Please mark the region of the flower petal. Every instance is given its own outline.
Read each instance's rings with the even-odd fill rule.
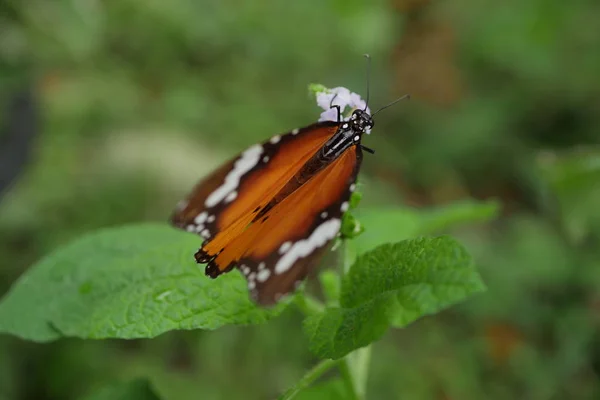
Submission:
[[[322,112],[320,115],[319,122],[326,121],[336,121],[337,123],[337,109],[333,108],[327,110]]]
[[[317,92],[316,97],[317,105],[324,110],[328,110],[330,107],[331,101],[334,96],[334,94],[329,92]]]
[[[370,110],[366,106],[366,102],[359,95],[355,93],[351,93],[350,96],[350,100],[349,104],[352,109],[359,109],[366,110],[370,115]]]

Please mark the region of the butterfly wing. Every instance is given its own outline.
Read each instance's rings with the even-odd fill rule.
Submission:
[[[221,236],[218,244],[224,245],[239,233],[251,221],[253,216],[282,188],[300,168],[336,131],[338,123],[328,121],[314,124],[302,129],[296,129],[284,135],[278,135],[263,143],[251,147],[221,167],[198,183],[189,196],[178,205],[171,218],[172,224],[179,228],[198,233],[209,242],[216,236]]]
[[[293,290],[296,284],[303,280],[327,247],[340,231],[342,214],[347,210],[349,199],[354,188],[362,157],[360,148],[353,145],[336,160],[317,174],[305,184],[270,210],[259,220],[252,224],[222,250],[213,262],[221,268],[229,269],[236,265],[246,277],[252,297],[261,304],[266,305],[276,302],[279,297]]]

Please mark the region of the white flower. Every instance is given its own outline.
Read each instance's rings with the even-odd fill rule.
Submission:
[[[325,110],[329,110],[331,106],[339,105],[343,113],[344,108],[350,103],[351,99],[351,92],[346,88],[342,87],[338,87],[333,89],[327,89],[327,91],[317,93],[317,103],[321,108]]]
[[[367,108],[366,107],[366,103],[359,95],[355,93],[351,93],[350,98],[350,104],[352,108],[366,109],[369,113],[370,115],[370,111],[367,106]]]
[[[318,121],[320,122],[325,121],[336,121],[337,123],[337,109],[335,108],[331,108],[321,113]],[[341,111],[345,108],[341,107]]]
[[[317,105],[325,111],[320,114],[319,122],[324,121],[337,121],[337,108],[330,108],[333,106],[339,106],[344,120],[348,120],[353,110],[358,108],[365,109],[366,103],[358,94],[352,92],[348,89],[343,87],[338,87],[331,89],[327,89],[316,93],[316,97]],[[348,113],[345,113],[347,106],[349,110]],[[369,107],[365,110],[370,113]]]

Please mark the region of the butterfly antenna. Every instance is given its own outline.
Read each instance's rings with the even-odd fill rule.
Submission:
[[[410,95],[408,94],[402,96],[388,104],[382,107],[370,115],[373,117],[376,114],[385,109],[399,102],[399,101],[407,99],[408,100],[410,99]]]
[[[367,91],[365,107],[363,111],[367,111],[366,110],[368,106],[370,95],[370,78],[371,62],[371,58],[369,54],[364,54],[364,55],[367,60]]]

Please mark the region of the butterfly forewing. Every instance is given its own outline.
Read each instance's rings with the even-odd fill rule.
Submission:
[[[275,136],[261,144],[254,145],[202,180],[187,198],[180,203],[171,218],[171,222],[178,227],[198,234],[210,242],[216,236],[220,236],[222,246],[238,234],[260,209],[294,174],[336,131],[338,123],[330,122],[322,122],[282,135]]]
[[[342,215],[348,207],[348,202],[355,185],[356,178],[362,158],[360,148],[352,147],[295,192],[266,213],[260,220],[253,223],[239,236],[217,257],[217,261],[237,266],[246,277],[253,299],[264,305],[273,304],[281,296],[293,290],[298,283],[302,281],[340,230]]]

